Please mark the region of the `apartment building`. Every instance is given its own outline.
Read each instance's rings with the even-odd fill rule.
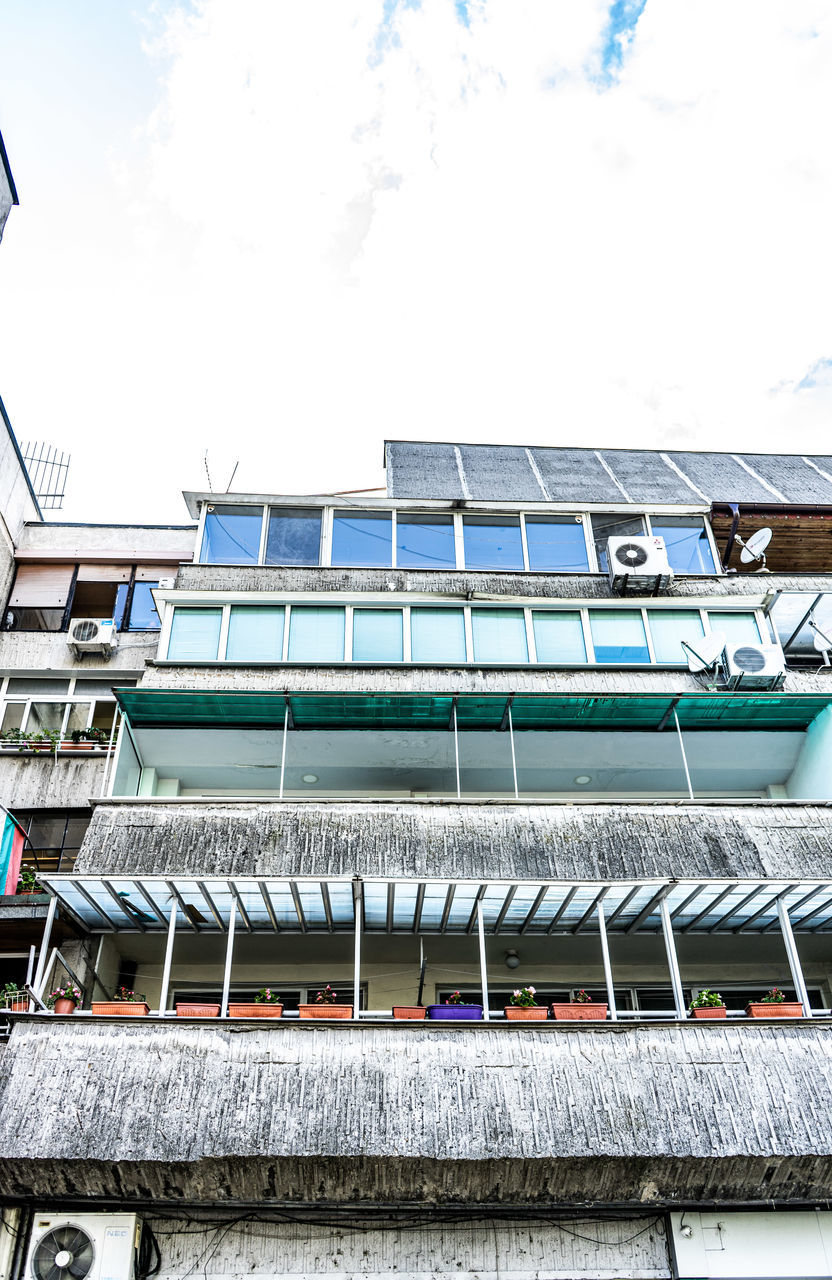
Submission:
[[[392,1273],[596,1277],[832,1275],[829,1114],[832,890],[832,667],[832,458],[485,446],[387,441],[385,495],[185,494],[191,525],[173,530],[24,525],[1,640],[5,726],[38,729],[47,702],[58,739],[46,753],[24,741],[0,752],[0,788],[17,822],[34,806],[84,810],[84,834],[38,863],[38,937],[15,947],[26,999],[9,1009],[0,1100],[0,1176],[8,1228],[2,1276],[62,1280],[117,1275]],[[82,659],[71,645],[74,619],[98,623],[119,615],[118,643]],[[63,745],[72,724],[110,732],[83,760]],[[74,1012],[49,1009],[48,991],[70,981],[81,991]],[[526,989],[535,1020],[516,1019]]]

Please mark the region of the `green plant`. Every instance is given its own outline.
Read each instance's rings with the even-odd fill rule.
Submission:
[[[61,739],[61,735],[58,729],[44,728],[35,732],[26,734],[29,747],[36,753],[45,748],[51,751],[57,746]]]
[[[114,1002],[146,1003],[146,998],[144,994],[133,991],[123,986],[118,988],[113,997]]]
[[[572,996],[571,1003],[585,1004],[592,1002],[592,998],[584,989],[580,989]]]
[[[464,998],[458,990],[451,993],[450,997],[447,997],[444,1003],[450,1005],[460,1005],[465,1003]]]
[[[5,1006],[14,1001],[26,998],[26,993],[18,988],[16,984],[12,983],[6,983],[0,991],[0,1000]]]
[[[337,1003],[337,994],[328,983],[326,988],[317,993],[314,1003],[329,1004],[333,1004]]]
[[[769,990],[766,994],[761,997],[759,1003],[779,1004],[785,1002],[785,994],[780,988],[775,986]]]
[[[21,867],[18,881],[16,889],[16,894],[33,894],[45,892],[37,877],[36,873],[30,866],[24,865]]]
[[[260,990],[255,997],[255,1003],[262,1003],[277,1004],[281,1003],[281,996],[267,987]],[[322,1003],[331,1001],[321,1001]]]
[[[702,989],[690,1003],[690,1009],[698,1008],[717,1007],[722,1007],[725,1003],[719,992],[707,989]]]
[[[25,744],[31,736],[18,728],[11,728],[0,733],[0,740],[14,744]]]
[[[49,995],[47,999],[47,1003],[51,1008],[59,1000],[69,1000],[76,1004],[81,1000],[82,994],[79,988],[70,982],[62,985],[53,990]]]
[[[515,990],[510,998],[509,1004],[523,1008],[536,1006],[537,1003],[534,997],[536,993],[536,989],[532,986],[526,986]]]
[[[73,730],[70,736],[72,743],[91,742],[100,746],[108,744],[109,740],[109,736],[106,730],[93,726],[86,728]]]

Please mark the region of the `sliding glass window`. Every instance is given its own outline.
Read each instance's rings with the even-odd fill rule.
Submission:
[[[251,661],[278,662],[283,658],[284,607],[252,606],[232,606],[230,613],[226,659],[235,662]]]
[[[694,610],[648,610],[649,623],[656,661],[660,663],[670,663],[679,664],[687,662],[687,654],[682,645],[683,640],[696,648],[696,643],[705,634],[700,614]]]
[[[390,512],[336,511],[333,518],[332,549],[331,562],[333,566],[354,567],[389,567],[392,563],[392,517]]]
[[[465,619],[463,608],[444,608],[414,607],[411,611],[411,657],[413,662],[442,663],[466,663]]]
[[[410,514],[401,511],[397,514],[396,549],[396,567],[419,568],[454,568],[456,564],[454,522],[452,515]]]
[[[710,544],[702,517],[652,516],[651,521],[652,534],[664,538],[669,564],[676,574],[714,574],[716,570]]]
[[[320,558],[322,509],[272,508],[269,514],[265,561],[266,565],[309,566],[318,566]]]
[[[563,611],[534,611],[532,615],[534,636],[538,662],[555,664],[566,663],[586,663],[586,648],[580,613]]]
[[[263,513],[263,508],[258,506],[222,504],[209,507],[206,514],[200,559],[202,563],[217,564],[258,564],[259,558]]]
[[[503,663],[508,664],[529,662],[524,613],[522,609],[482,609],[471,609],[474,656],[474,662]]]
[[[712,630],[724,633],[728,644],[760,644],[761,640],[760,632],[755,615],[751,612],[720,613],[710,612],[709,619]]]
[[[353,614],[353,649],[352,656],[354,661],[379,662],[401,662],[403,658],[403,615],[401,610],[369,609],[355,608]]]
[[[511,570],[524,568],[523,551],[519,517],[492,515],[464,515],[463,520],[465,566],[470,569]]]
[[[341,608],[325,607],[293,606],[291,610],[288,655],[289,661],[310,662],[344,661],[345,610]]]
[[[525,521],[529,568],[533,570],[558,570],[566,572],[587,572],[589,568],[588,556],[583,523],[574,516],[540,516],[526,515]]]
[[[589,610],[589,616],[596,661],[602,663],[650,663],[650,657],[642,615],[639,610]]]
[[[608,538],[622,536],[643,536],[645,532],[644,519],[640,516],[598,513],[592,515],[592,529],[599,571],[603,573],[608,573],[607,546]]]
[[[222,616],[222,608],[177,608],[174,612],[168,649],[168,660],[179,662],[204,661],[212,661],[217,659]]]

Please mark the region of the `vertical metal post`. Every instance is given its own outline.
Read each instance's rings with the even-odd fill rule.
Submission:
[[[282,749],[280,779],[279,797],[282,801],[284,797],[284,785],[287,739],[289,711],[289,705],[287,700],[285,708]]]
[[[797,997],[803,1006],[804,1016],[811,1017],[809,998],[790,920],[784,900],[780,898],[777,903],[777,908],[779,920],[793,982],[797,993]]]
[[[102,782],[101,797],[106,796],[109,782],[114,752],[114,743],[120,710],[117,704],[114,712],[107,752]]]
[[[669,910],[666,897],[663,897],[659,905],[667,959],[671,980],[677,1017],[683,1019],[686,1015],[681,978]]]
[[[515,799],[519,799],[518,782],[516,759],[511,707],[509,704],[508,709],[508,724],[511,748],[514,789]]]
[[[674,707],[673,714],[679,743],[682,760],[690,800],[695,800],[683,739],[677,712]]]
[[[40,951],[32,989],[40,994],[40,990],[46,975],[48,950],[51,933],[56,913],[58,902],[57,898],[53,896],[50,901],[44,928]]]
[[[169,988],[172,958],[177,916],[177,907],[176,900],[172,899],[163,972],[158,1015],[161,1019],[165,1017]]]
[[[596,909],[600,936],[603,964],[610,1016],[610,1020],[617,1021],[617,1009],[614,990],[605,917],[604,905],[603,900],[598,902]]]
[[[232,966],[236,916],[236,901],[232,899],[228,927],[222,998],[220,1015],[224,1019],[227,1015],[231,972]]]
[[[360,1019],[360,976],[361,954],[361,938],[363,887],[360,879],[356,877],[353,881],[354,924],[355,935],[354,940],[354,972],[353,995],[353,1015],[355,1019]]]
[[[457,717],[457,707],[456,700],[454,700],[453,707],[454,740],[455,754],[456,781],[457,791],[457,799],[461,799],[460,767],[459,762],[458,728]]]
[[[486,1021],[490,1020],[489,1007],[489,998],[487,978],[486,952],[482,905],[481,900],[477,902],[477,912],[479,943],[479,950],[483,1004],[483,1019]]]

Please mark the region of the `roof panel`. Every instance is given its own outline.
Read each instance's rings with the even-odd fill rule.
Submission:
[[[470,498],[474,500],[491,500],[496,493],[501,493],[503,501],[546,501],[546,494],[535,477],[526,449],[510,446],[458,445],[465,483]]]
[[[594,450],[586,449],[551,448],[531,448],[530,451],[552,502],[577,501],[581,497],[584,502],[604,502],[619,503],[624,500],[622,493],[608,473]]]
[[[461,499],[465,496],[458,469],[453,445],[441,443],[426,445],[420,442],[387,442],[386,452],[388,496],[399,498]]]
[[[791,502],[799,504],[815,503],[832,504],[832,483],[804,461],[802,457],[789,455],[748,454],[742,456],[749,466],[764,480]],[[823,462],[819,459],[816,464],[823,468]]]
[[[603,449],[599,451],[621,485],[633,502],[648,502],[689,505],[701,501],[694,488],[679,476],[662,458],[659,452]]]

